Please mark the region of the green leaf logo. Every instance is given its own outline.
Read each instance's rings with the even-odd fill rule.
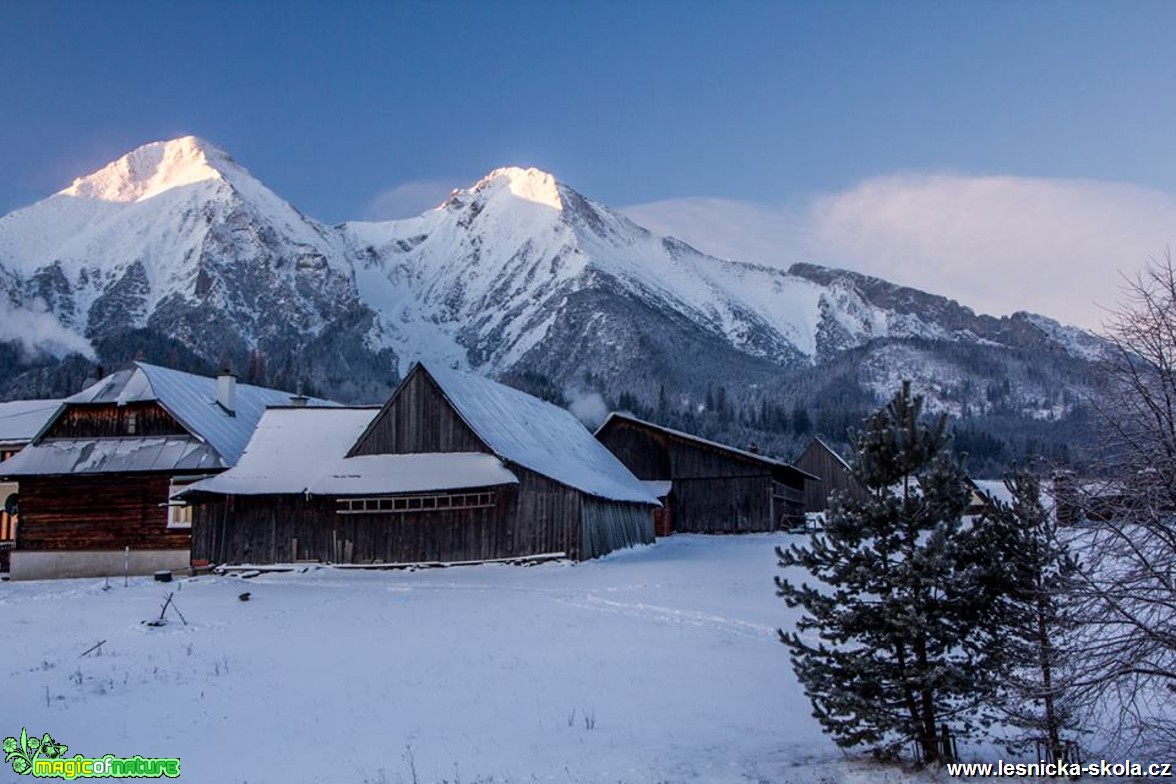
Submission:
[[[42,756],[48,759],[56,759],[63,756],[68,747],[54,741],[47,732],[40,738],[28,736],[27,729],[23,727],[19,739],[12,737],[3,738],[2,745],[5,761],[11,763],[14,772],[19,775],[30,774],[33,770],[34,762]]]

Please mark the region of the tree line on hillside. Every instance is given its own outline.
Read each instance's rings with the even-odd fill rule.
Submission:
[[[852,435],[852,467],[868,498],[835,497],[823,526],[800,543],[778,549],[777,594],[802,613],[795,627],[779,633],[823,729],[842,747],[864,747],[887,759],[909,752],[922,764],[958,759],[958,739],[986,735],[1039,760],[1077,762],[1085,749],[1166,754],[1176,747],[1176,474],[1176,272],[1168,256],[1130,283],[1128,301],[1109,323],[1111,348],[1102,366],[1103,393],[1097,405],[1103,436],[1099,458],[1110,480],[1095,486],[1065,485],[1079,514],[1062,516],[1060,485],[1045,493],[1041,472],[1021,467],[1006,476],[1009,503],[992,499],[977,512],[945,417],[929,418],[909,382],[884,406],[870,414]]]

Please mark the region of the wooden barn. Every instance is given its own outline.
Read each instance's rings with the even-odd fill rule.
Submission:
[[[832,493],[845,493],[855,500],[866,500],[869,495],[868,491],[855,476],[848,462],[822,440],[814,437],[794,464],[802,470],[816,477],[818,481],[807,481],[805,488],[805,512],[818,513],[827,511]]]
[[[269,564],[304,560],[356,564],[447,563],[550,556],[589,559],[623,547],[653,541],[652,510],[658,502],[568,411],[487,379],[457,371],[416,364],[382,408],[333,410],[275,409],[267,412],[237,468],[189,487],[180,496],[194,508],[193,558],[220,564]]]
[[[813,477],[788,463],[647,422],[625,414],[611,413],[596,433],[596,437],[634,473],[648,484],[663,501],[664,510],[659,517],[658,535],[676,532],[705,533],[764,532],[791,528],[803,522],[805,481]]]
[[[233,467],[267,406],[292,402],[290,394],[238,383],[230,373],[212,379],[142,363],[137,364],[113,373],[63,402],[26,447],[0,465],[0,480],[19,482],[19,519],[10,567],[11,579],[135,574],[188,567],[191,522],[188,508],[170,505],[169,497],[186,484]]]
[[[0,461],[7,460],[26,446],[61,406],[62,400],[47,400],[20,400],[0,403]],[[7,574],[9,570],[9,558],[11,549],[15,546],[15,534],[18,523],[19,483],[0,481],[0,573]]]

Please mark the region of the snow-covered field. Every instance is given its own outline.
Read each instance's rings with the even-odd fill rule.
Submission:
[[[791,539],[784,534],[731,537],[678,536],[583,564],[491,565],[397,572],[319,568],[252,578],[205,576],[162,585],[148,578],[93,580],[0,583],[0,627],[4,631],[0,737],[47,733],[70,748],[66,756],[180,757],[182,780],[202,783],[495,784],[526,782],[658,784],[676,782],[825,784],[947,779],[941,774],[913,776],[846,757],[821,733],[774,631],[796,618],[774,594],[775,546]],[[166,626],[150,627],[170,590],[188,625],[169,609]],[[4,764],[0,782],[21,780]],[[104,639],[97,652],[80,655]]]
[[[774,633],[790,614],[774,593],[774,546],[786,536],[679,537],[584,564],[555,563],[530,567],[492,565],[406,572],[321,570],[243,578],[206,576],[166,585],[149,580],[75,580],[0,584],[0,626],[4,632],[1,736],[46,732],[69,747],[68,754],[181,757],[183,779],[198,782],[519,782],[806,781],[841,754],[821,734]],[[148,627],[171,589],[188,626],[169,610],[167,626]],[[102,639],[100,652],[78,656]]]

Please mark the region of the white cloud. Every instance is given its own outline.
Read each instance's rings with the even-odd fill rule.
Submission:
[[[776,207],[713,199],[682,199],[637,206],[624,210],[637,222],[659,232],[675,235],[712,254],[785,267],[800,260],[850,269],[953,298],[981,312],[1002,315],[1025,309],[1089,328],[1099,328],[1107,308],[1118,304],[1121,273],[1131,274],[1176,242],[1176,195],[1119,183],[1079,180],[957,175],[905,175],[871,179],[842,192],[819,196],[800,206]]]
[[[373,221],[392,220],[414,217],[438,205],[446,199],[456,187],[465,187],[469,184],[462,182],[456,179],[437,179],[410,181],[393,186],[380,192],[370,201],[365,210],[364,219]]]
[[[20,343],[23,350],[31,355],[47,353],[60,358],[70,353],[79,353],[91,359],[95,358],[93,347],[87,340],[63,326],[53,314],[46,311],[42,302],[36,300],[31,307],[19,308],[10,304],[6,298],[0,298],[0,341],[15,341]]]

